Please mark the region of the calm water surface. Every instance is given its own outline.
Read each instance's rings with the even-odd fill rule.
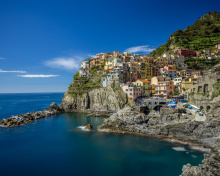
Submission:
[[[139,175],[156,176],[172,176],[181,175],[182,165],[189,163],[196,165],[200,164],[203,158],[203,153],[189,149],[187,145],[183,145],[167,142],[160,139],[128,134],[122,134],[99,132],[95,129],[99,125],[102,124],[104,117],[95,118],[93,117],[88,118],[85,114],[73,113],[63,114],[39,120],[19,127],[5,128],[0,128],[0,175],[3,176],[50,176],[94,175],[98,176],[109,175],[120,175],[135,176]],[[13,114],[19,114],[34,110],[41,110],[46,108],[52,101],[60,104],[63,93],[58,94],[0,94],[0,117],[6,118]],[[95,130],[91,132],[83,131],[78,127],[86,123],[90,123],[94,125]],[[180,149],[185,151],[175,151]]]

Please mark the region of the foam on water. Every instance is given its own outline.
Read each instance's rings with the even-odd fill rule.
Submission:
[[[207,153],[211,153],[211,150],[209,149],[198,147],[194,146],[190,148],[193,150],[196,150],[201,151]]]
[[[188,151],[183,147],[173,147],[172,149],[176,150],[177,151],[183,151],[181,152]]]
[[[78,126],[77,128],[81,129],[83,131],[89,131],[91,130],[85,129],[85,126]]]
[[[98,129],[99,132],[109,132],[109,130],[107,129]]]
[[[194,158],[196,158],[198,157],[194,155],[190,155]]]

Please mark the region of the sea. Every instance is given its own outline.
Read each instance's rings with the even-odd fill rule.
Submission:
[[[0,127],[0,176],[82,176],[86,175],[97,176],[163,176],[176,176],[182,174],[182,166],[188,163],[194,166],[202,163],[204,156],[202,151],[195,150],[184,144],[166,141],[160,138],[154,138],[132,134],[103,132],[97,131],[97,126],[101,125],[106,117],[89,117],[85,114],[75,113],[65,113],[38,120],[21,126],[8,128],[4,127]],[[47,109],[52,101],[60,105],[64,93],[27,93],[23,94],[0,94],[0,120],[14,115]],[[91,123],[95,129],[92,131],[84,131],[81,125]]]

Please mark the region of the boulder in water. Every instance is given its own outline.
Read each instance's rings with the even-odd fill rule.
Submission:
[[[93,126],[91,124],[88,124],[84,125],[86,130],[91,130],[89,131],[93,130]]]

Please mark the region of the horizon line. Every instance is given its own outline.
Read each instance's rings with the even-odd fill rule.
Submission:
[[[66,93],[64,92],[9,92],[1,93],[0,91],[0,94],[25,94],[38,93]]]

